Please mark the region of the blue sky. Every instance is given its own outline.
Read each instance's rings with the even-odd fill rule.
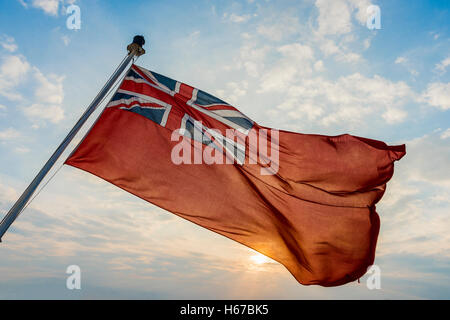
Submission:
[[[3,216],[66,134],[125,54],[125,48],[135,34],[144,34],[148,53],[138,60],[139,65],[198,87],[232,103],[260,124],[305,133],[336,134],[347,133],[382,140],[390,144],[407,143],[407,155],[396,166],[395,175],[377,209],[382,220],[375,264],[381,268],[381,290],[368,290],[365,280],[336,288],[307,287],[298,284],[284,267],[243,246],[176,217],[79,170],[64,166],[12,227],[0,247],[0,299],[23,298],[149,298],[172,299],[196,298],[289,299],[386,299],[450,299],[450,22],[449,1],[431,1],[307,0],[180,1],[10,0],[0,2],[0,211]],[[66,267],[79,264],[82,272],[82,290],[66,290]],[[67,30],[65,8],[73,2],[81,8],[81,30]],[[370,30],[366,27],[367,7],[373,3],[381,8],[381,29]]]

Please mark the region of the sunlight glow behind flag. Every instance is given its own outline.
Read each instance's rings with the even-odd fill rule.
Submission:
[[[283,264],[301,284],[329,286],[341,285],[361,277],[374,260],[380,221],[374,206],[385,193],[386,184],[393,175],[394,163],[405,155],[405,146],[388,146],[383,142],[349,135],[329,136],[302,134],[266,128],[257,124],[231,105],[203,91],[138,66],[133,65],[113,97],[91,130],[65,163],[91,173],[141,198],[192,222],[243,244]],[[229,138],[227,132],[231,130],[236,134]]]

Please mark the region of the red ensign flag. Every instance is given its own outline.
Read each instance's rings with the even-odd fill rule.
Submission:
[[[331,136],[302,134],[276,130],[260,126],[227,103],[203,91],[138,66],[133,65],[115,94],[93,127],[66,163],[91,173],[141,198],[188,220],[256,250],[283,264],[300,283],[308,285],[336,286],[355,280],[362,276],[373,262],[379,229],[379,219],[374,206],[384,194],[387,182],[393,176],[394,162],[405,156],[405,146],[388,146],[383,142],[349,135]]]

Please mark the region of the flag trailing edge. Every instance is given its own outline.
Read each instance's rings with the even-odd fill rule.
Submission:
[[[260,252],[283,264],[300,283],[307,285],[337,286],[360,278],[373,263],[380,222],[375,207],[385,192],[386,184],[393,175],[394,163],[405,155],[405,145],[389,146],[380,141],[349,135],[330,136],[301,134],[260,126],[231,105],[201,90],[133,64],[117,91],[93,127],[65,163],[91,173],[143,199],[194,223],[236,241]]]

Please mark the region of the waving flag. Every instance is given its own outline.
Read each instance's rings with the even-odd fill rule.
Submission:
[[[388,146],[383,142],[344,134],[339,136],[310,135],[270,129],[257,124],[231,105],[201,90],[138,66],[133,65],[115,94],[91,130],[65,163],[91,173],[141,198],[190,221],[254,249],[283,264],[301,284],[329,286],[341,285],[361,277],[374,260],[380,221],[374,206],[385,193],[386,184],[393,174],[394,162],[405,155],[405,146]]]

